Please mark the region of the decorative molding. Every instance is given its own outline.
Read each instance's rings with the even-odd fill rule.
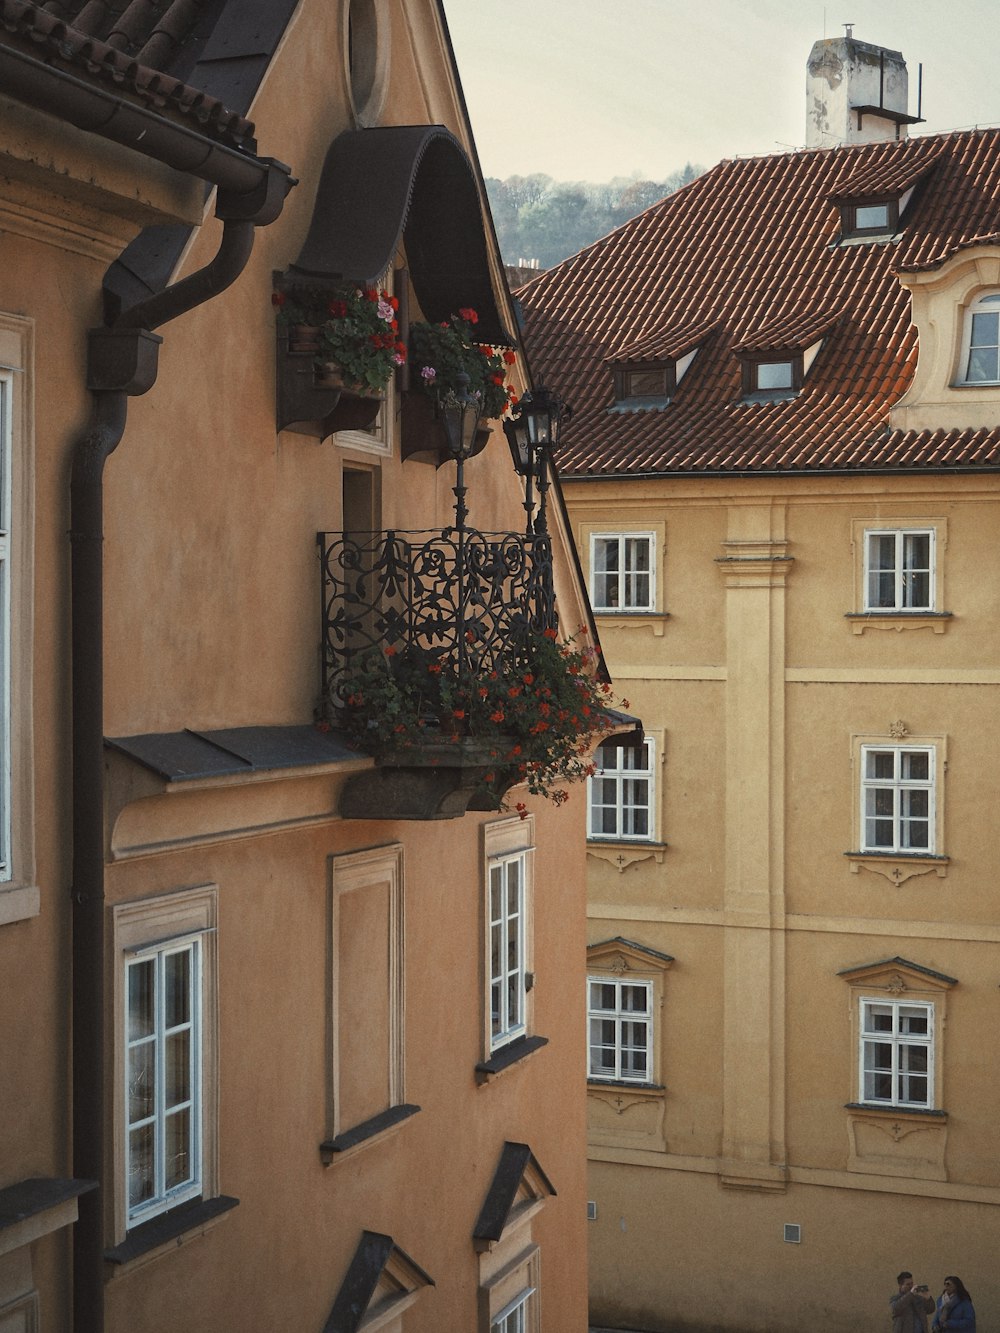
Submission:
[[[859,852],[845,852],[845,856],[850,863],[851,872],[857,874],[863,869],[880,876],[897,886],[912,878],[920,877],[933,872],[941,879],[947,876],[950,858],[942,856],[921,856]]]
[[[670,612],[639,612],[630,614],[597,610],[594,615],[602,631],[607,630],[636,629],[649,629],[655,637],[663,637],[667,622],[670,618]]]
[[[906,723],[901,720],[890,721],[887,729],[890,736],[896,739],[902,739],[909,734],[909,729]]]
[[[894,631],[900,633],[904,631],[930,628],[936,635],[944,634],[954,616],[952,612],[894,612],[868,612],[846,613],[844,617],[850,624],[854,635],[859,636],[869,629]]]
[[[721,543],[726,555],[716,558],[715,562],[722,573],[728,587],[784,587],[794,558],[787,555],[788,542],[783,539],[764,539],[760,540],[732,540]]]
[[[604,861],[616,867],[620,874],[635,864],[652,859],[658,864],[662,864],[667,845],[663,843],[636,844],[630,843],[613,843],[605,844],[587,841],[587,856]]]
[[[848,1169],[862,1173],[944,1181],[948,1178],[945,1164],[948,1118],[944,1112],[900,1112],[899,1108],[876,1108],[852,1103],[846,1108],[849,1146]]]

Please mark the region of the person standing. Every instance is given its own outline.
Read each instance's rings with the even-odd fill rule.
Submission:
[[[935,1301],[929,1294],[927,1284],[915,1286],[911,1272],[904,1270],[897,1275],[898,1292],[889,1299],[892,1322],[892,1333],[927,1333],[926,1315],[935,1311]]]
[[[935,1317],[932,1326],[935,1333],[975,1333],[976,1326],[975,1313],[971,1298],[961,1279],[952,1275],[944,1279],[942,1295],[938,1298]]]

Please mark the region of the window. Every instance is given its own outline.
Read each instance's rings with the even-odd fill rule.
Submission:
[[[655,580],[654,573],[655,539],[652,532],[635,533],[594,533],[591,537],[591,585],[594,609],[598,611],[623,611],[630,612],[653,611],[655,603]]]
[[[756,364],[756,379],[755,388],[762,391],[771,390],[792,389],[794,382],[794,362],[787,361],[760,362]]]
[[[0,926],[38,915],[41,900],[34,878],[32,741],[32,598],[31,575],[33,482],[32,478],[31,375],[33,360],[33,324],[29,319],[0,313]]]
[[[530,1303],[534,1293],[530,1288],[522,1292],[491,1321],[490,1328],[498,1333],[526,1333],[531,1326],[530,1321]]]
[[[650,1065],[652,1047],[653,983],[649,981],[609,977],[588,977],[588,1078],[641,1083],[651,1082]]]
[[[905,208],[905,202],[909,197],[909,191],[903,200],[895,196],[861,201],[848,201],[841,205],[842,234],[847,237],[868,234],[884,234],[897,228],[901,212],[901,203]]]
[[[127,1016],[126,1162],[129,1225],[133,1225],[201,1193],[200,1100],[201,1040],[200,1026],[201,966],[200,940],[196,938],[143,952],[126,963]]]
[[[935,578],[935,532],[933,528],[926,529],[872,530],[865,531],[865,611],[928,611],[934,609]]]
[[[933,1054],[934,1004],[894,1000],[861,998],[860,1088],[862,1102],[885,1106],[923,1108],[933,1108]]]
[[[600,746],[595,755],[596,774],[589,779],[589,838],[652,839],[655,833],[653,811],[654,783],[654,741],[647,735],[641,748],[615,746],[609,742]]]
[[[491,1018],[490,1050],[504,1045],[525,1032],[525,902],[524,895],[526,852],[519,852],[509,856],[492,858],[489,865],[490,1010]]]
[[[484,1058],[476,1067],[477,1080],[482,1083],[546,1044],[548,1039],[531,1033],[531,992],[535,980],[531,967],[531,882],[533,870],[533,850],[534,818],[530,817],[498,820],[483,826],[484,877],[483,910],[483,984],[484,988],[483,1041]]]
[[[888,746],[882,747],[863,745],[861,749],[862,772],[861,795],[862,851],[934,853],[935,848],[935,751],[933,747]]]
[[[965,383],[980,384],[1000,384],[1000,293],[992,293],[980,297],[969,310],[966,323],[963,379]]]
[[[155,1235],[150,1244],[164,1242],[158,1228],[172,1208],[185,1216],[195,1200],[212,1200],[213,1215],[236,1202],[218,1197],[217,969],[216,950],[217,888],[210,885],[114,907],[113,930],[116,965],[115,1046],[116,1096],[114,1115],[115,1152],[120,1164],[114,1199],[115,1234],[120,1253],[110,1255],[114,1262],[126,1262],[143,1251],[140,1242],[125,1241],[126,1234],[150,1221]],[[192,1227],[201,1219],[191,1213]]]
[[[9,663],[10,623],[10,554],[11,490],[10,483],[12,376],[10,371],[0,371],[0,881],[9,881],[11,877],[11,811],[10,788],[11,760],[10,731],[11,709]]]

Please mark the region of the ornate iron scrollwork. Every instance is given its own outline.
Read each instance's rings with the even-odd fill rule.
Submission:
[[[317,533],[323,584],[324,696],[332,704],[339,703],[338,680],[356,656],[378,647],[419,654],[462,677],[473,660],[477,671],[506,671],[529,633],[556,627],[551,540],[547,534],[488,533],[451,528],[433,532],[390,531],[352,536],[336,533]]]

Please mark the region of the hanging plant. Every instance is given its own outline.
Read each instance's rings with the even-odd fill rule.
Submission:
[[[273,292],[271,300],[276,310],[278,326],[286,331],[290,348],[313,353],[317,375],[328,384],[340,382],[342,386],[359,393],[378,393],[384,390],[397,366],[404,364],[407,354],[406,344],[399,338],[398,300],[383,290],[351,286],[332,293],[306,289]],[[331,363],[337,368],[335,373],[330,370]]]
[[[612,706],[611,686],[595,678],[596,649],[577,645],[579,635],[560,643],[555,629],[528,635],[520,648],[512,652],[501,669],[480,670],[471,640],[467,668],[461,676],[450,658],[414,647],[373,649],[354,659],[338,681],[338,696],[325,724],[344,730],[360,747],[380,758],[435,743],[477,741],[486,769],[481,790],[500,808],[510,787],[524,782],[530,792],[546,797],[558,805],[569,799],[566,787],[594,773],[592,749],[608,729],[606,711]]]
[[[506,377],[516,361],[516,353],[510,349],[499,349],[477,341],[475,332],[478,316],[474,309],[466,307],[445,321],[437,323],[417,322],[410,326],[411,387],[440,403],[454,398],[459,390],[459,374],[467,375],[469,391],[481,399],[481,419],[497,419],[517,400],[513,387],[506,383]]]

